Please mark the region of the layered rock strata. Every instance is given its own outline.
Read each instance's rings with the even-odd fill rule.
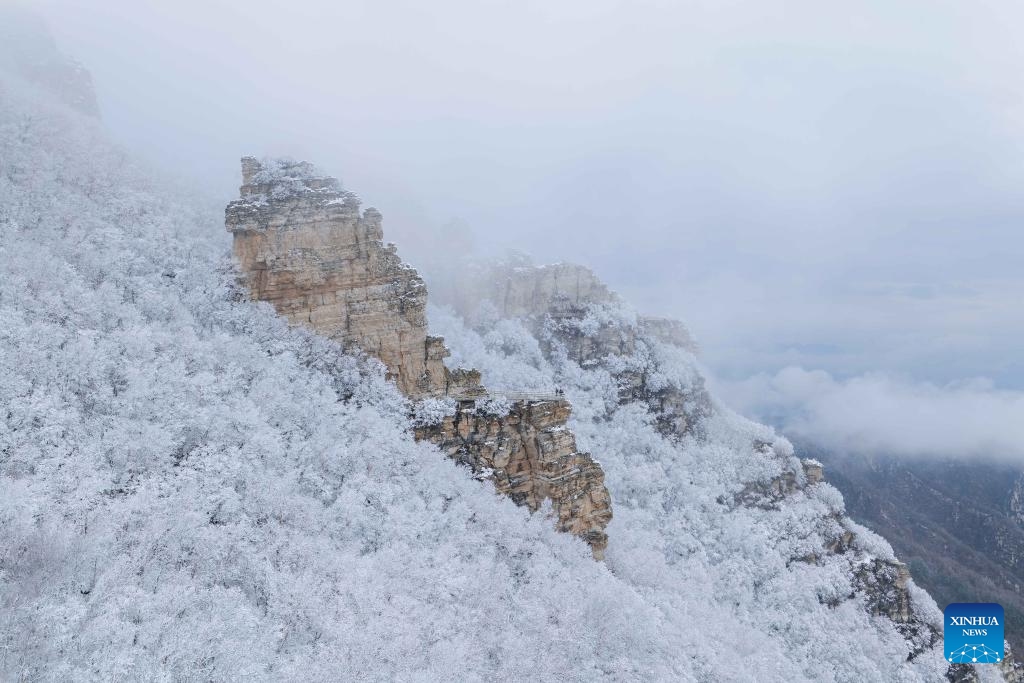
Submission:
[[[608,540],[604,530],[611,518],[611,504],[600,466],[586,453],[578,451],[573,434],[565,426],[571,408],[560,398],[526,397],[507,404],[500,414],[490,415],[476,404],[485,394],[478,371],[446,368],[444,360],[449,354],[442,338],[428,335],[426,315],[427,288],[415,269],[401,261],[393,244],[384,244],[381,214],[371,207],[361,212],[358,197],[344,190],[336,179],[320,175],[309,163],[282,161],[260,162],[248,156],[242,160],[241,196],[226,208],[226,229],[233,234],[233,252],[252,298],[268,302],[292,324],[304,325],[352,350],[360,350],[379,358],[401,391],[413,400],[456,399],[455,412],[434,425],[417,427],[416,437],[430,441],[480,476],[493,480],[498,490],[532,511],[549,499],[559,528],[580,536],[591,545],[595,557],[602,558]],[[488,410],[502,401],[487,401]]]
[[[293,324],[304,324],[350,348],[358,348],[379,358],[402,391],[412,397],[441,396],[451,392],[450,377],[442,361],[448,353],[441,338],[428,336],[425,313],[427,288],[415,270],[400,260],[393,244],[384,244],[380,212],[370,207],[361,212],[358,197],[344,190],[335,178],[318,176],[311,165],[303,163],[278,163],[265,167],[252,158],[244,158],[241,198],[230,203],[226,211],[226,227],[234,235],[233,251],[253,298],[269,302]]]
[[[510,410],[491,415],[485,407],[469,401],[460,404],[455,415],[446,417],[440,424],[416,428],[416,437],[436,444],[451,457],[494,482],[497,490],[533,511],[539,509],[545,500],[551,500],[557,528],[582,537],[591,545],[595,558],[602,560],[608,537],[604,530],[611,518],[611,504],[602,469],[589,455],[578,450],[573,433],[565,426],[572,410],[568,402],[557,398],[537,398],[514,401]]]

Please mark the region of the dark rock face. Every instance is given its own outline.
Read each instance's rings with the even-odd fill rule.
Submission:
[[[636,325],[600,320],[594,325],[588,306],[557,306],[537,324],[543,347],[549,356],[564,353],[568,359],[584,367],[593,367],[618,357],[643,358],[647,350],[648,342],[642,329]],[[701,419],[711,413],[711,402],[702,378],[695,376],[688,386],[682,387],[677,384],[651,381],[658,369],[656,362],[642,362],[609,367],[619,387],[619,400],[621,404],[638,402],[646,404],[654,416],[659,429],[665,436],[684,436],[698,429]]]

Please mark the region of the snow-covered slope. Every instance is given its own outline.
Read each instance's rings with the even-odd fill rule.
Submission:
[[[940,653],[907,640],[887,616],[871,616],[865,592],[854,590],[857,563],[891,554],[886,543],[862,529],[845,555],[829,555],[821,549],[843,526],[841,497],[828,485],[800,488],[771,508],[731,504],[750,482],[771,480],[793,459],[782,438],[719,407],[703,424],[703,438],[673,439],[661,434],[644,404],[619,404],[609,365],[584,367],[543,353],[535,333],[516,320],[491,321],[484,336],[449,311],[435,310],[430,322],[495,388],[565,387],[576,407],[574,430],[605,467],[616,505],[607,563],[593,562],[586,546],[475,481],[430,445],[413,442],[407,404],[373,361],[345,356],[332,343],[287,326],[267,307],[243,301],[233,286],[220,203],[152,176],[106,142],[98,125],[11,77],[1,77],[0,91],[0,680],[495,680],[850,681],[939,680],[945,669]],[[695,378],[692,357],[682,349],[653,347],[666,383]],[[910,586],[918,623],[935,625],[940,617],[931,599]],[[777,457],[761,457],[754,443],[774,443]],[[816,553],[821,561],[794,561]]]
[[[486,297],[475,312],[462,296],[462,315],[447,307],[433,307],[430,322],[453,349],[453,361],[482,369],[483,381],[499,390],[543,389],[555,384],[565,390],[575,408],[571,425],[581,444],[602,462],[614,504],[607,561],[613,573],[658,607],[672,623],[706,619],[704,633],[719,643],[694,642],[691,648],[712,648],[754,658],[771,651],[779,658],[770,664],[745,662],[725,676],[742,678],[741,670],[758,680],[784,680],[791,676],[820,680],[942,680],[946,668],[936,641],[941,632],[941,615],[931,598],[910,581],[905,588],[911,613],[898,624],[884,612],[897,613],[895,558],[888,543],[845,517],[842,496],[828,483],[808,484],[790,444],[767,427],[746,420],[705,394],[697,361],[690,350],[647,335],[635,313],[622,301],[584,302],[571,314],[503,317]],[[623,389],[625,376],[640,376],[647,390],[667,389],[694,398],[689,412],[703,415],[684,435],[666,433],[649,401],[631,398]],[[708,660],[722,659],[702,649],[694,661],[699,678],[721,674],[721,664],[709,666]],[[572,326],[570,337],[605,340],[606,344],[587,344],[583,359],[566,346],[566,326]],[[778,494],[771,487],[789,476],[794,483]],[[485,274],[489,280],[503,282],[501,265]],[[456,291],[480,291],[487,288],[459,287]],[[728,624],[725,618],[741,623],[742,631]],[[711,401],[711,406],[700,406],[699,395]],[[629,352],[607,352],[626,346]]]
[[[660,632],[663,618],[575,541],[493,493],[430,447],[413,443],[404,401],[375,364],[340,355],[329,343],[287,327],[265,307],[237,301],[224,266],[228,244],[219,208],[163,187],[104,141],[96,126],[6,78],[0,85],[0,473],[0,680],[352,680],[498,678],[529,673],[547,681],[616,672],[620,675],[683,675]]]

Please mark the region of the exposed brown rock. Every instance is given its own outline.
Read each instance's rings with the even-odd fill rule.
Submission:
[[[448,369],[443,362],[449,353],[441,337],[428,335],[425,310],[427,289],[416,270],[401,261],[393,244],[384,245],[381,214],[371,207],[362,212],[356,195],[343,190],[336,179],[319,175],[310,164],[298,162],[260,162],[248,156],[242,160],[241,198],[227,205],[225,226],[234,236],[233,251],[253,298],[269,302],[292,323],[305,325],[351,349],[359,349],[379,358],[404,394],[414,399],[449,397],[459,400],[456,412],[435,425],[417,427],[416,437],[430,441],[481,476],[493,480],[498,490],[533,511],[550,499],[559,529],[583,537],[600,560],[608,541],[604,530],[611,518],[611,503],[600,466],[587,454],[578,451],[573,434],[564,426],[571,410],[567,401],[528,396],[512,403],[510,410],[487,416],[475,400],[486,397],[478,370]]]
[[[801,461],[808,486],[814,484],[824,481],[824,471],[822,463],[817,460],[808,458]]]
[[[454,287],[449,301],[469,320],[477,313],[484,321],[491,315],[521,319],[535,333],[548,357],[564,357],[584,368],[603,367],[618,381],[619,403],[644,403],[650,408],[660,432],[671,438],[693,434],[701,438],[701,422],[713,409],[700,377],[689,383],[667,384],[650,376],[657,373],[657,360],[644,362],[651,350],[665,351],[665,345],[696,353],[698,348],[683,324],[673,320],[638,316],[631,319],[617,304],[617,298],[584,267],[567,264],[534,268],[525,258],[473,271],[463,277],[473,283]],[[846,599],[862,599],[871,614],[890,618],[909,645],[908,659],[913,659],[936,647],[942,638],[939,626],[924,619],[914,599],[908,568],[898,561],[867,556],[858,547],[855,531],[841,509],[833,509],[822,522],[824,550],[790,558],[790,562],[821,563],[823,553],[848,556],[854,582],[849,595],[822,598],[830,607],[837,607]],[[781,510],[785,500],[799,490],[824,484],[824,467],[814,459],[797,460],[790,449],[777,449],[772,442],[756,440],[752,445],[755,451],[780,462],[782,471],[776,476],[745,484],[736,494],[719,496],[718,503],[729,506],[757,507],[769,511]],[[972,666],[954,665],[949,668],[950,681],[977,680]],[[1004,676],[1020,672],[1004,662]],[[622,362],[622,358],[631,356],[641,362]],[[480,305],[488,299],[493,309]]]
[[[414,397],[446,395],[449,376],[442,360],[449,354],[439,337],[428,337],[425,313],[427,290],[417,272],[398,258],[394,244],[384,245],[381,214],[371,207],[361,213],[358,197],[342,190],[336,178],[318,176],[310,164],[289,162],[265,169],[255,158],[244,158],[241,199],[231,202],[226,209],[226,228],[234,234],[233,250],[254,298],[270,302],[289,322],[305,324],[348,347],[357,347],[379,358],[405,394]]]
[[[872,614],[888,616],[891,620],[899,624],[910,622],[910,599],[907,588],[910,577],[908,569],[903,563],[875,558],[869,561],[856,570],[855,577],[858,583],[865,591]]]
[[[551,500],[558,528],[582,537],[591,545],[595,558],[602,560],[608,537],[604,530],[611,518],[611,504],[601,468],[588,454],[578,451],[573,433],[565,427],[571,408],[565,400],[529,399],[514,402],[508,414],[490,415],[471,401],[462,402],[454,416],[446,417],[441,424],[416,428],[416,437],[436,444],[451,457],[493,480],[497,490],[535,512],[545,500]]]
[[[912,647],[907,659],[913,659],[938,645],[942,639],[941,630],[935,626],[922,620],[915,610],[909,587],[911,577],[908,568],[901,562],[877,558],[872,558],[862,564],[854,570],[854,584],[857,592],[863,594],[871,615],[886,616],[894,622],[896,628]]]

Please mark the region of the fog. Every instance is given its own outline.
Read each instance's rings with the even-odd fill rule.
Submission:
[[[38,1],[63,49],[90,67],[96,82],[105,123],[119,140],[159,164],[199,179],[226,199],[235,193],[241,154],[282,154],[314,161],[384,212],[386,234],[413,263],[429,249],[446,253],[521,249],[540,259],[585,262],[644,312],[676,316],[689,324],[704,348],[704,362],[727,384],[794,366],[823,372],[847,389],[866,373],[888,373],[942,392],[952,383],[987,377],[979,392],[1022,390],[1024,215],[1024,46],[1019,39],[1024,6],[1005,2],[697,2],[527,1],[365,2],[79,2]],[[437,239],[453,220],[473,238]],[[760,411],[776,414],[786,401]]]
[[[1024,393],[998,390],[988,381],[976,380],[943,386],[875,373],[840,381],[825,372],[788,367],[773,375],[761,374],[739,382],[724,382],[717,387],[733,407],[743,412],[762,416],[781,426],[788,434],[847,453],[958,457],[1024,462]]]

